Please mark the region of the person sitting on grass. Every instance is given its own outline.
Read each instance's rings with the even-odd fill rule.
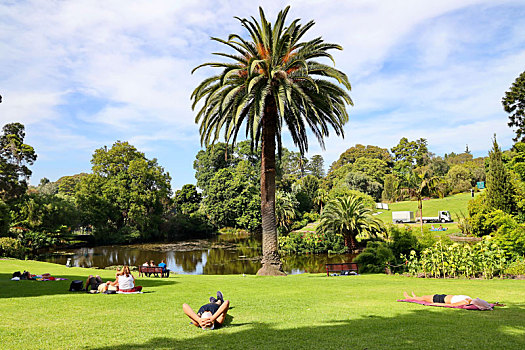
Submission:
[[[99,275],[93,276],[94,275],[89,275],[88,279],[86,281],[85,290],[89,292],[96,293],[98,290],[98,288],[103,282],[100,276]]]
[[[477,298],[473,300],[470,296],[462,295],[451,295],[443,294],[425,295],[418,297],[412,292],[412,296],[409,296],[407,292],[403,292],[405,299],[409,299],[427,302],[437,306],[446,305],[456,306],[469,305],[471,304],[476,306],[479,310],[493,310],[489,303],[484,300]]]
[[[210,297],[210,303],[201,306],[196,314],[188,304],[183,304],[183,311],[191,320],[192,324],[203,329],[212,329],[219,328],[223,324],[229,308],[229,300],[224,300],[222,294],[219,290],[217,293],[217,298]]]
[[[120,293],[121,292],[138,292],[142,291],[142,286],[135,286],[135,281],[134,277],[131,273],[129,267],[130,266],[124,265],[121,271],[117,276],[118,285]]]

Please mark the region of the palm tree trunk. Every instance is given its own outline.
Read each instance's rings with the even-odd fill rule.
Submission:
[[[420,222],[421,234],[423,234],[423,228],[422,205],[422,198],[420,197],[418,197],[418,206],[420,218]]]
[[[357,248],[357,244],[356,239],[354,235],[350,233],[346,233],[342,235],[344,236],[344,241],[345,247],[346,247],[348,252],[353,253]]]
[[[276,225],[275,206],[275,194],[276,190],[275,181],[276,172],[275,165],[275,137],[277,130],[277,109],[274,97],[270,95],[266,97],[264,113],[262,119],[262,139],[261,146],[262,150],[261,165],[261,203],[262,225],[262,244],[263,252],[262,267],[257,273],[257,275],[285,275],[282,269],[282,264],[278,252],[278,245]]]

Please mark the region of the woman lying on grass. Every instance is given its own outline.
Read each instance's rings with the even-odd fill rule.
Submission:
[[[224,322],[229,306],[229,300],[224,300],[222,294],[219,290],[217,293],[217,298],[210,297],[210,303],[203,305],[196,314],[188,304],[183,304],[183,311],[191,320],[192,324],[203,329],[214,329],[220,327]]]
[[[403,292],[405,299],[409,299],[427,302],[437,306],[444,305],[460,306],[474,304],[479,310],[493,310],[489,303],[484,300],[478,298],[474,299],[468,296],[464,295],[451,295],[443,294],[425,295],[418,297],[412,292],[412,296],[409,296],[407,292]]]

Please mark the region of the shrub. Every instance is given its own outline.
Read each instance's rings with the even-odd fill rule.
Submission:
[[[519,257],[513,261],[509,264],[505,270],[505,274],[510,275],[525,275],[525,258],[523,257]]]
[[[0,237],[0,256],[18,258],[23,258],[25,254],[26,250],[22,245],[20,241],[14,238],[8,237]]]
[[[507,261],[504,251],[494,242],[487,238],[473,245],[453,243],[454,244],[446,244],[442,241],[439,241],[429,248],[425,249],[418,255],[415,251],[411,251],[409,255],[405,256],[409,273],[413,275],[422,275],[430,277],[465,277],[470,278],[475,277],[492,278],[497,275],[501,275],[506,267]]]
[[[368,272],[373,273],[379,273],[384,272],[387,263],[393,262],[395,260],[394,255],[392,251],[385,242],[375,241],[368,241],[367,246],[353,261],[358,263],[360,267],[360,271],[364,273]]]
[[[278,240],[280,252],[284,254],[296,254],[319,253],[323,253],[327,252],[332,253],[341,253],[345,251],[344,240],[343,236],[339,234],[310,232],[294,231],[285,236],[279,236]]]

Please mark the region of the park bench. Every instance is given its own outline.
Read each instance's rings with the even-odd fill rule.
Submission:
[[[328,276],[330,276],[330,272],[337,272],[341,274],[342,275],[348,275],[352,272],[358,273],[358,264],[353,262],[344,262],[346,263],[342,263],[326,264],[327,277]]]
[[[140,266],[138,267],[139,273],[139,277],[143,275],[148,276],[152,275],[151,274],[155,275],[155,277],[159,277],[159,273],[161,278],[164,277],[169,277],[169,269],[165,269],[164,271],[162,267],[154,266]]]

